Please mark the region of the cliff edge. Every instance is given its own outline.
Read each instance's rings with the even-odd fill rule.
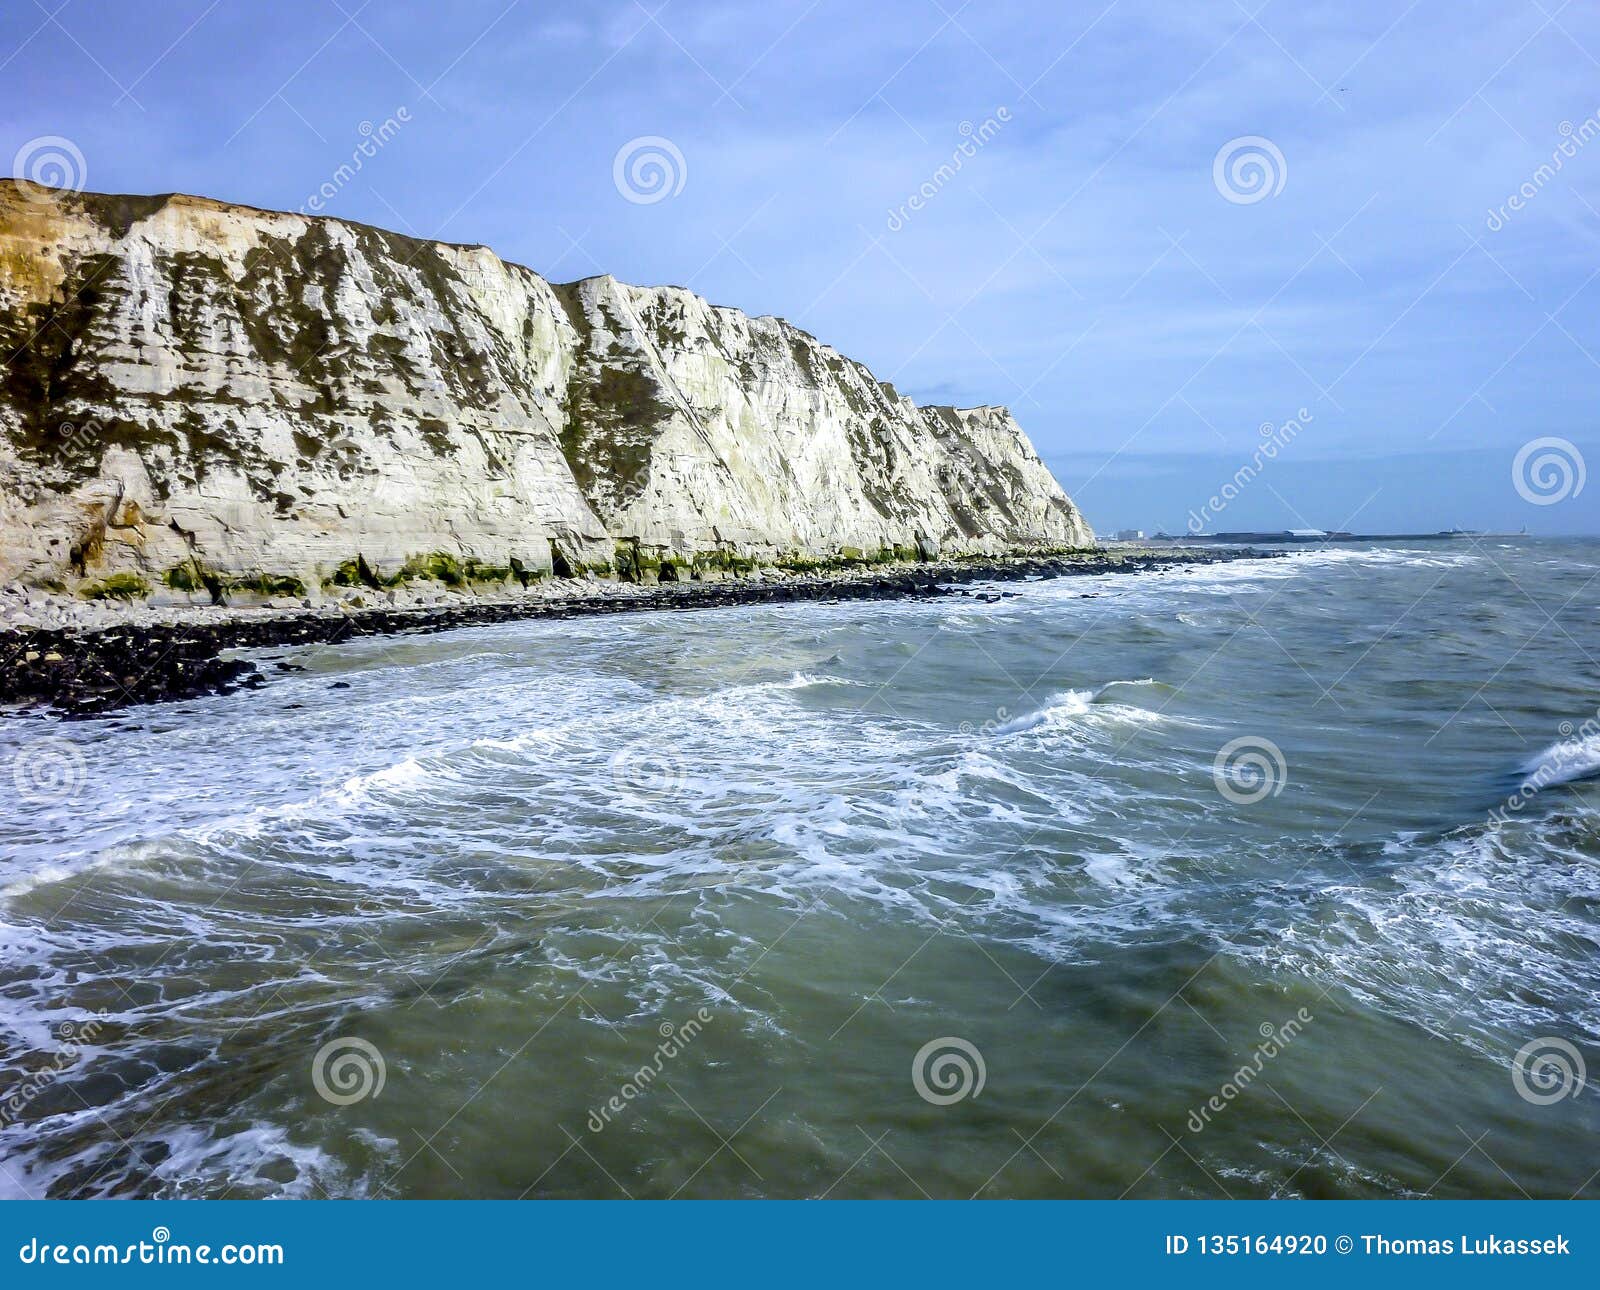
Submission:
[[[758,564],[807,565],[1057,549],[1091,544],[1094,536],[1005,408],[921,407],[786,321],[714,306],[685,289],[631,287],[607,275],[560,286],[483,248],[419,240],[335,219],[265,211],[180,195],[143,198],[48,192],[0,180],[0,581],[100,597],[209,601],[422,577],[456,583],[601,573],[642,581],[696,578]]]

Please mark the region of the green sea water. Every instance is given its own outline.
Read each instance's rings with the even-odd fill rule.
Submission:
[[[267,689],[71,723],[12,717],[0,730],[0,1192],[49,1196],[780,1197],[1600,1196],[1600,543],[1485,539],[1320,549],[1236,565],[994,586],[995,598],[767,607],[526,623],[288,653]]]

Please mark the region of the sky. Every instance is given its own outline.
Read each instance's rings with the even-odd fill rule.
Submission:
[[[425,5],[351,0],[11,0],[0,14],[0,158],[14,156],[12,173],[109,193],[190,192],[263,207],[317,211],[426,237],[483,244],[558,281],[609,272],[630,283],[685,285],[716,303],[787,317],[922,402],[1008,405],[1097,531],[1319,528],[1388,533],[1459,527],[1561,534],[1600,528],[1600,332],[1600,8],[1579,0],[1396,0],[1392,4],[1059,0],[665,0],[463,0]]]

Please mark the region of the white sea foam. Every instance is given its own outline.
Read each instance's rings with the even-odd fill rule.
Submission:
[[[1525,762],[1520,769],[1522,785],[1537,788],[1574,783],[1600,775],[1600,732],[1586,733],[1580,732],[1552,745]]]
[[[993,736],[999,738],[1027,732],[1048,724],[1058,725],[1089,713],[1094,691],[1085,689],[1063,691],[1053,696],[1045,705],[995,726],[992,731]]]
[[[994,737],[1001,738],[1030,732],[1042,728],[1070,731],[1080,729],[1088,722],[1104,726],[1119,724],[1151,725],[1160,722],[1192,723],[1164,712],[1116,700],[1125,689],[1164,688],[1153,678],[1108,681],[1097,688],[1078,688],[1055,693],[1040,707],[985,729]]]
[[[1385,845],[1384,881],[1359,880],[1359,873],[1336,863],[1329,874],[1344,873],[1316,897],[1333,912],[1332,920],[1302,922],[1299,937],[1276,937],[1243,952],[1339,987],[1382,1011],[1412,1018],[1498,1059],[1504,1035],[1580,1032],[1600,1039],[1600,995],[1563,949],[1564,942],[1588,943],[1593,927],[1583,911],[1600,899],[1600,879],[1582,851],[1581,835],[1594,839],[1592,819],[1559,815],[1519,822],[1509,829],[1477,823],[1438,837],[1391,838]]]
[[[1212,655],[1285,580],[1315,577],[1336,593],[1277,601],[1318,649],[1351,623],[1329,616],[1387,568],[1428,568],[1418,593],[1470,552],[1327,550],[1154,577],[1060,579],[1012,587],[1015,598],[787,608],[629,624],[507,625],[457,659],[446,636],[418,643],[428,667],[350,657],[353,690],[326,695],[326,677],[299,673],[182,723],[154,715],[141,730],[82,728],[94,766],[80,800],[48,817],[0,820],[8,856],[2,1027],[30,1055],[47,1052],[54,1023],[107,998],[120,1010],[115,1042],[82,1058],[83,1071],[231,1033],[261,1010],[276,1034],[335,1009],[429,1055],[436,1008],[458,1004],[499,1029],[450,1031],[453,1044],[493,1043],[581,991],[598,1053],[620,1023],[681,1015],[686,1000],[717,999],[736,1052],[782,1064],[815,1047],[862,1002],[892,1028],[910,1006],[951,1009],[962,1026],[1050,968],[1092,962],[1114,992],[1188,954],[1225,956],[1217,981],[1317,986],[1347,1005],[1492,1056],[1506,1033],[1600,1034],[1600,984],[1580,948],[1593,942],[1595,823],[1581,794],[1556,794],[1500,829],[1439,830],[1462,817],[1457,788],[1491,766],[1502,728],[1418,755],[1401,808],[1418,827],[1392,831],[1355,811],[1383,781],[1372,732],[1418,667],[1415,644],[1379,641],[1363,669],[1391,656],[1389,675],[1352,677],[1335,710],[1269,645]],[[390,1176],[381,1146],[320,1132],[304,1104],[304,1080],[248,1075],[247,1103],[225,1124],[159,1117],[135,1142],[153,1160],[139,1186],[296,1194],[308,1186],[354,1195]],[[1299,746],[1285,738],[1296,792],[1235,812],[1217,796],[1208,768],[1225,723],[1271,735],[1302,717]],[[89,1118],[0,1133],[0,1153],[31,1190],[94,1164]],[[623,749],[666,760],[670,772],[633,793],[612,764]],[[100,1109],[117,1127],[141,1125],[157,1104],[146,1085]],[[506,1072],[530,1096],[561,1092],[533,1060]],[[1509,665],[1508,692],[1538,695],[1531,648]],[[1047,1018],[1072,1010],[1055,973],[1035,992]],[[48,889],[93,866],[94,882],[71,900]],[[1043,674],[1061,689],[1018,701],[1023,684]],[[1482,643],[1457,620],[1462,650]],[[978,726],[1001,706],[1028,710]]]

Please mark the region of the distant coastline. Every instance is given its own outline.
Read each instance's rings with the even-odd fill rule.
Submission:
[[[1383,533],[1361,534],[1344,531],[1328,531],[1300,529],[1275,531],[1238,531],[1176,536],[1161,532],[1142,540],[1161,543],[1244,545],[1318,545],[1334,543],[1385,541],[1425,542],[1467,540],[1487,537],[1522,536],[1526,534],[1497,533],[1486,531],[1454,529],[1423,533]]]

